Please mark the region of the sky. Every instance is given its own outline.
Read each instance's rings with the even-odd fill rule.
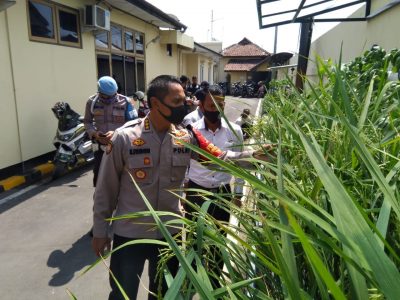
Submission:
[[[222,41],[224,48],[237,43],[245,37],[269,52],[273,53],[275,28],[259,29],[258,17],[256,4],[256,0],[145,0],[167,13],[174,14],[184,25],[188,26],[186,34],[193,37],[196,42],[209,42],[212,38],[218,41]],[[299,24],[289,24],[287,25],[279,26],[277,36],[277,52],[298,52],[299,42]],[[313,34],[313,41],[323,33],[338,23],[318,23],[314,25]],[[214,22],[211,31],[211,15],[213,15]]]

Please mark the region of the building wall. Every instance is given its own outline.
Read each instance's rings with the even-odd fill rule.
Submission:
[[[179,56],[178,49],[177,45],[172,45],[172,56],[167,56],[167,45],[158,43],[156,44],[150,44],[147,49],[146,58],[146,78],[147,84],[154,78],[159,75],[163,74],[167,74],[177,76],[179,75]]]
[[[199,82],[204,81],[206,81],[210,83],[210,84],[214,84],[213,79],[213,61],[207,57],[202,55],[199,55],[200,65],[200,69],[202,64],[203,68],[203,78],[199,77]]]
[[[13,78],[9,47],[8,39],[7,20],[6,20],[9,16],[8,12],[2,11],[4,12],[0,12],[0,95],[1,99],[0,122],[0,128],[2,128],[2,138],[0,156],[0,168],[7,166],[19,161],[21,156],[21,149],[19,143],[18,128],[15,95],[13,85]]]
[[[362,22],[343,22],[338,25],[316,40],[312,43],[310,53],[310,59],[307,74],[311,76],[316,75],[316,68],[314,62],[317,55],[324,59],[332,58],[335,62],[339,61],[341,45],[343,42],[342,58],[342,62],[347,62],[360,55],[366,50],[371,48],[373,44],[377,44],[387,50],[400,47],[400,35],[396,34],[396,30],[400,25],[400,5],[397,6],[368,21]],[[375,2],[372,12],[382,5],[387,3],[387,0],[382,0],[379,4]],[[364,8],[360,8],[353,16],[358,16],[364,13]]]
[[[229,73],[231,76],[231,83],[238,82],[238,81],[242,83],[243,83],[247,81],[247,77],[246,72],[229,72]]]
[[[78,113],[83,114],[86,101],[89,96],[97,91],[96,85],[97,77],[95,44],[93,32],[81,32],[82,48],[77,48],[51,44],[30,41],[28,32],[27,5],[26,0],[21,0],[7,10],[0,13],[0,96],[2,100],[2,108],[0,114],[0,125],[5,128],[2,140],[2,150],[0,156],[0,169],[10,166],[46,153],[55,150],[52,143],[57,127],[57,121],[50,108],[58,101],[67,101]],[[158,75],[163,74],[178,75],[179,65],[177,45],[173,45],[172,57],[167,55],[166,45],[157,42],[149,44],[145,51],[145,73],[146,83]],[[115,9],[111,13],[111,21],[145,33],[145,44],[160,33],[158,28]],[[72,8],[81,9],[86,4],[93,4],[93,1],[69,0],[67,1],[54,1]]]
[[[15,95],[14,104],[19,112],[17,117],[19,128],[21,155],[17,160],[15,156],[0,161],[1,168],[35,157],[53,150],[52,139],[55,133],[57,123],[50,108],[58,101],[68,101],[75,110],[82,112],[86,98],[96,90],[96,67],[94,53],[94,43],[93,36],[88,33],[82,34],[82,48],[83,49],[29,41],[26,1],[19,1],[7,11],[10,37],[9,50],[12,54],[11,61],[14,75]],[[81,1],[70,1],[70,7],[82,7]],[[15,109],[2,110],[2,114],[15,114]],[[4,92],[0,91],[2,99]],[[15,135],[15,129],[12,133],[6,133]],[[4,44],[2,37],[0,44]]]
[[[197,54],[187,54],[186,57],[187,58],[186,63],[187,63],[186,68],[186,74],[184,73],[186,75],[187,75],[191,80],[192,76],[197,76],[198,80],[200,80],[200,76],[199,71],[200,62],[199,58]]]

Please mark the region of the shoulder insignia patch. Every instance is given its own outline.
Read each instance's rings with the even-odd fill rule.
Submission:
[[[144,123],[144,130],[146,131],[150,131],[150,120],[147,118],[145,118]]]
[[[136,139],[132,141],[132,145],[136,146],[140,146],[139,147],[144,145],[146,143],[145,140],[144,140],[140,138]]]

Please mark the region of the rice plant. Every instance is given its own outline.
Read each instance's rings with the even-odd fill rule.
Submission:
[[[399,114],[400,83],[387,80],[387,70],[398,71],[400,53],[397,49],[387,53],[379,47],[375,47],[353,62],[346,65],[318,62],[319,83],[308,82],[307,92],[299,93],[293,87],[288,89],[289,82],[277,83],[275,92],[267,95],[264,101],[264,114],[255,127],[253,133],[259,145],[268,142],[277,143],[276,156],[271,163],[255,162],[258,171],[241,169],[237,164],[217,160],[210,156],[208,158],[234,175],[245,179],[250,190],[244,207],[239,208],[217,197],[203,196],[226,207],[238,220],[238,226],[220,224],[204,213],[205,207],[199,208],[200,221],[193,223],[186,222],[188,235],[185,246],[179,250],[188,253],[197,245],[198,262],[205,268],[213,263],[209,245],[219,247],[225,262],[224,275],[218,279],[222,288],[214,289],[213,296],[217,298],[234,299],[333,299],[396,299],[400,295],[399,224],[400,209],[398,184],[399,154],[398,118]],[[181,288],[171,299],[180,293],[183,298],[188,290]],[[190,281],[181,280],[183,287],[190,289]],[[236,283],[244,283],[240,288],[230,288]],[[250,283],[244,284],[247,280],[255,280]]]
[[[256,169],[245,169],[235,162],[218,160],[195,146],[186,145],[230,173],[246,180],[247,195],[243,206],[239,207],[225,200],[222,196],[200,191],[206,201],[202,207],[197,207],[197,219],[178,218],[167,224],[161,223],[156,212],[149,206],[149,210],[170,246],[170,251],[163,254],[160,266],[160,276],[166,276],[170,288],[164,299],[190,299],[196,293],[202,299],[397,299],[400,294],[400,250],[399,153],[400,82],[388,81],[386,71],[398,72],[400,65],[400,51],[395,49],[387,53],[379,47],[374,47],[352,62],[344,65],[318,60],[318,83],[311,83],[306,78],[307,90],[301,94],[287,81],[275,84],[275,92],[267,94],[263,104],[263,114],[253,128],[254,147],[267,143],[276,143],[275,155],[267,162],[250,159]],[[237,220],[237,224],[223,224],[206,213],[212,200],[229,211]],[[182,267],[174,279],[168,272],[164,263],[172,255],[177,256]],[[167,230],[167,226],[183,226],[185,238],[178,244]],[[222,276],[217,276],[214,271],[217,264],[215,251],[220,252],[224,265]],[[124,218],[139,217],[127,214]]]

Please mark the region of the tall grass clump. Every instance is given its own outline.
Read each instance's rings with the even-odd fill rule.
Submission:
[[[207,201],[198,210],[196,222],[179,217],[167,224],[161,223],[156,212],[149,205],[149,210],[171,247],[161,258],[160,275],[166,277],[170,288],[164,299],[189,299],[196,293],[204,299],[398,299],[400,294],[400,258],[399,147],[400,81],[388,81],[388,71],[398,72],[400,64],[400,50],[393,50],[388,53],[377,46],[347,64],[317,61],[317,83],[311,83],[306,77],[306,90],[300,94],[289,81],[276,82],[274,92],[267,94],[263,102],[263,114],[253,127],[254,147],[267,143],[277,144],[269,162],[247,159],[255,165],[255,169],[246,169],[236,162],[222,161],[191,145],[185,145],[208,158],[227,172],[246,180],[247,193],[242,207],[235,206],[221,196],[199,191]],[[217,202],[235,217],[237,223],[223,224],[206,213],[211,200]],[[163,264],[172,255],[177,255],[182,267],[174,279]],[[182,242],[176,242],[165,229],[169,226],[184,226],[185,237]],[[222,276],[216,276],[213,271],[216,264],[216,250],[220,253],[225,265]]]

